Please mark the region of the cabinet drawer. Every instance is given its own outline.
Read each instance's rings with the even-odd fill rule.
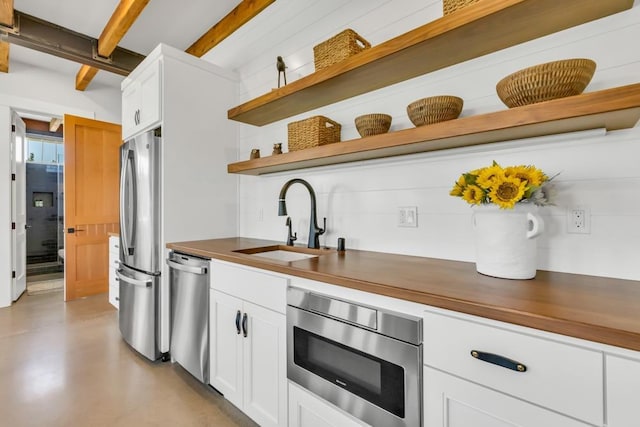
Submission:
[[[115,253],[117,258],[119,251],[119,237],[115,236],[110,236],[109,239],[109,252],[111,253]]]
[[[119,280],[116,276],[115,274],[116,268],[114,268],[110,267],[109,272],[109,286],[115,287],[118,288],[119,286]]]
[[[119,254],[118,254],[111,252],[109,254],[109,268],[117,269],[118,267],[119,258]]]
[[[117,309],[119,309],[119,287],[116,283],[116,285],[110,284],[109,289],[109,302]]]
[[[248,267],[240,266],[214,261],[212,261],[211,272],[211,288],[245,300],[283,314],[286,312],[286,291],[289,280],[283,277],[267,273]]]
[[[493,389],[597,425],[603,424],[603,355],[599,352],[510,330],[430,312],[424,314],[424,364],[450,373]],[[527,368],[523,373],[475,358],[471,355],[472,351],[494,354],[518,362]]]

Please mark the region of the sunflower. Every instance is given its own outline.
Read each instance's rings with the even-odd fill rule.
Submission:
[[[527,166],[521,165],[517,166],[507,167],[505,170],[505,176],[510,177],[514,177],[527,182],[529,187],[538,187],[549,178],[541,171],[533,166]]]
[[[484,190],[476,185],[468,185],[464,190],[462,196],[463,199],[470,204],[478,205],[482,203],[485,198],[485,194]]]
[[[492,187],[495,181],[504,177],[504,171],[499,165],[494,163],[494,165],[480,170],[477,176],[476,183],[484,189],[488,189]]]
[[[489,192],[489,196],[492,202],[498,205],[502,209],[512,209],[517,202],[521,200],[525,192],[527,186],[527,182],[514,177],[510,177],[502,176],[495,179],[494,183]]]
[[[454,185],[449,194],[452,196],[461,197],[466,186],[466,182],[465,177],[464,175],[461,175],[458,180]]]

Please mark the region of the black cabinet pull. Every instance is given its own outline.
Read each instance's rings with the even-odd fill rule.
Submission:
[[[471,356],[479,360],[509,369],[518,372],[526,372],[527,368],[526,365],[499,355],[479,351],[475,350],[470,351]]]
[[[237,334],[240,334],[241,332],[240,322],[241,318],[241,312],[239,309],[236,314],[235,323],[237,331]]]
[[[242,320],[242,324],[243,336],[246,337],[248,336],[248,327],[247,323],[248,321],[248,317],[246,313],[244,313]]]

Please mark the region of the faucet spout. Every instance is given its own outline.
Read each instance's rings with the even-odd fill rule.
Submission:
[[[325,233],[326,229],[326,218],[324,218],[324,228],[319,228],[317,224],[316,201],[316,196],[314,190],[308,182],[302,179],[295,178],[286,182],[283,186],[280,192],[278,207],[279,205],[278,214],[280,216],[287,216],[286,199],[286,194],[290,186],[297,183],[303,185],[308,191],[310,195],[310,222],[309,220],[310,227],[308,241],[308,247],[317,249],[320,248],[319,240],[319,236]]]

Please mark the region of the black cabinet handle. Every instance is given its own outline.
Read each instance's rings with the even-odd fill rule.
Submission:
[[[248,321],[248,317],[246,313],[244,313],[242,320],[242,324],[243,336],[246,337],[247,337],[248,333],[248,327],[247,323]]]
[[[237,331],[237,334],[240,334],[241,332],[240,322],[241,318],[241,312],[239,309],[236,314],[235,323]]]
[[[527,368],[526,365],[499,355],[479,351],[475,350],[470,351],[471,356],[479,360],[509,369],[518,372],[526,372]]]

